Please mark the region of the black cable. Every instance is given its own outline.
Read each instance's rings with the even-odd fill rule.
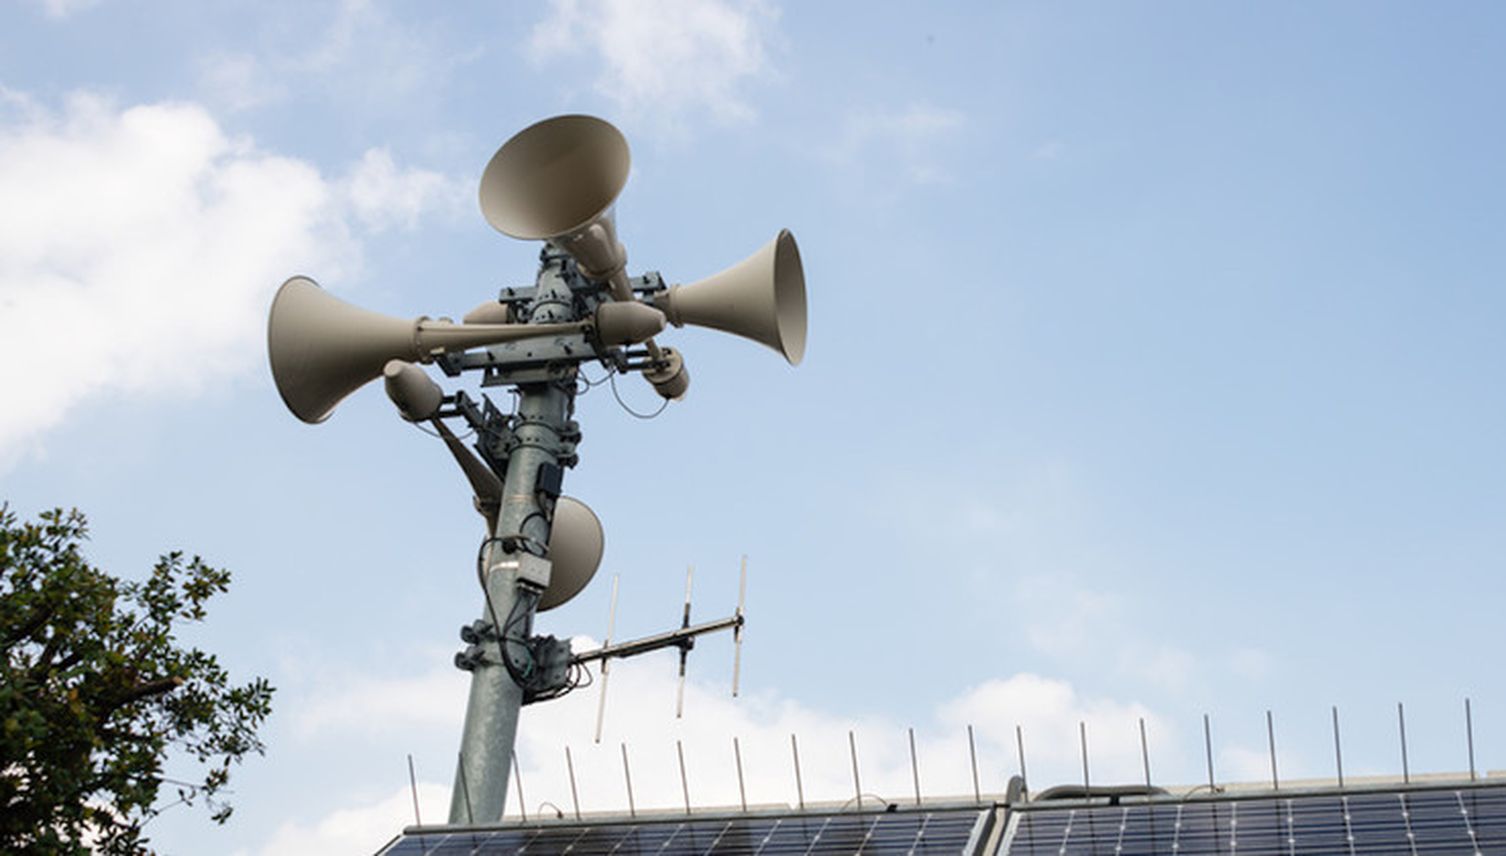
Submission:
[[[550,515],[546,515],[542,509],[536,509],[525,516],[518,525],[519,533],[516,537],[531,544],[538,545],[538,542],[521,533],[523,529],[528,522],[536,517],[544,521],[546,525],[550,525],[552,520]],[[530,549],[529,552],[542,557],[547,556],[547,545],[543,545],[542,552],[535,552]]]
[[[592,381],[585,373],[583,366],[578,372],[578,377],[585,382],[588,388],[593,388],[602,384],[607,383],[616,372],[608,368],[607,374],[599,380]]]
[[[503,638],[505,642],[521,646],[528,656],[527,669],[524,680],[519,682],[521,686],[527,687],[527,682],[531,681],[537,673],[538,665],[536,654],[529,638],[523,634],[514,635],[513,628],[518,625],[526,623],[533,608],[537,604],[538,595],[533,590],[520,587],[515,599],[503,632]]]
[[[514,631],[518,626],[525,623],[540,599],[541,593],[529,588],[520,586],[505,623],[499,621],[493,600],[486,584],[484,562],[485,549],[492,544],[504,545],[517,540],[532,541],[518,536],[491,536],[482,540],[477,552],[476,567],[477,576],[497,638],[499,656],[513,681],[527,692],[538,671],[538,658],[531,639]],[[566,679],[562,684],[549,690],[532,694],[529,701],[544,701],[558,698],[580,687],[594,684],[594,677],[584,664],[572,661],[568,664]],[[521,666],[513,660],[509,650],[510,646],[521,646],[527,657],[525,664]]]
[[[495,536],[490,536],[482,541],[478,549],[476,564],[478,582],[481,586],[493,627],[496,632],[500,659],[512,679],[521,687],[526,687],[533,667],[532,649],[527,646],[526,640],[513,640],[508,638],[508,632],[514,622],[514,615],[522,598],[515,599],[507,624],[502,624],[499,620],[485,578],[483,557],[487,546],[493,543],[505,544],[508,539]],[[513,662],[507,651],[507,642],[516,642],[523,645],[529,654],[530,673],[526,674]]]
[[[592,389],[608,382],[614,371],[609,369],[607,375],[595,381],[591,380],[585,373],[584,368],[582,368],[577,371],[576,379],[575,394],[582,397]]]
[[[641,413],[632,409],[623,399],[620,395],[615,382],[616,373],[612,373],[609,377],[612,392],[617,402],[626,412],[635,417],[640,419],[649,420],[656,418],[668,407],[669,399],[664,399],[658,409],[652,413]]]

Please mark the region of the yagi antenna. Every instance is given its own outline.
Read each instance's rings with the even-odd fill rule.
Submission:
[[[746,557],[743,557],[740,572],[738,605],[733,615],[695,625],[690,623],[693,568],[687,570],[685,599],[680,628],[616,644],[611,642],[615,621],[618,586],[614,578],[607,637],[599,648],[572,656],[571,663],[577,665],[601,660],[601,692],[598,702],[595,742],[600,743],[603,727],[609,669],[611,660],[636,656],[669,647],[680,648],[676,708],[676,718],[682,717],[688,656],[698,637],[704,634],[731,629],[734,637],[734,657],[732,687],[733,697],[737,696],[740,677],[740,654],[743,628],[745,624]]]

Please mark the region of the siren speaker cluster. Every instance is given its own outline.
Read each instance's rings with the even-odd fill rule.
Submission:
[[[496,152],[484,170],[479,197],[483,215],[495,229],[514,238],[550,241],[571,254],[586,277],[610,283],[617,301],[632,301],[632,293],[625,274],[626,252],[617,237],[613,207],[627,180],[632,160],[624,137],[612,124],[591,116],[565,115],[538,122],[515,135]],[[706,279],[673,288],[653,301],[673,325],[710,327],[757,341],[781,353],[794,366],[803,359],[806,337],[806,304],[803,271],[796,241],[788,230],[781,230],[773,241],[742,262]],[[682,368],[670,367],[659,371],[687,379]]]

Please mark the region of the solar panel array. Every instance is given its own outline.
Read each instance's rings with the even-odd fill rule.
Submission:
[[[652,853],[667,856],[783,856],[788,853],[827,856],[862,853],[877,856],[935,856],[965,853],[976,829],[981,842],[991,810],[970,808],[928,811],[920,810],[886,813],[850,813],[826,815],[743,816],[733,818],[624,822],[600,824],[555,824],[463,831],[407,831],[379,852],[379,856],[494,856],[502,854],[593,856],[635,856]]]
[[[1047,808],[1043,805],[1015,813],[1000,856],[1149,856],[1154,853],[1181,856],[1260,854],[1275,856],[1358,856],[1365,854],[1461,854],[1465,856],[1506,853],[1506,786],[1429,790],[1405,790],[1327,795],[1153,802],[1116,806]]]

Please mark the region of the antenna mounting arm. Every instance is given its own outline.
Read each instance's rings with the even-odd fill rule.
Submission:
[[[617,644],[604,646],[572,656],[572,663],[584,663],[611,658],[626,658],[670,647],[690,647],[695,637],[708,633],[741,627],[746,619],[740,614],[688,627],[681,628]]]

